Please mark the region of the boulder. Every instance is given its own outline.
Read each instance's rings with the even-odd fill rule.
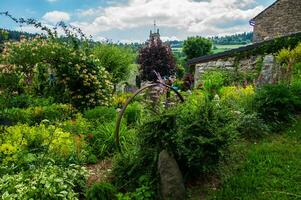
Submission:
[[[164,150],[160,152],[159,156],[158,165],[158,170],[160,175],[161,189],[160,187],[162,198],[164,200],[184,200],[185,198],[185,188],[182,175],[178,165],[175,159],[169,155],[169,153],[165,150]]]

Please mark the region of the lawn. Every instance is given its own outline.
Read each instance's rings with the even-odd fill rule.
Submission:
[[[205,184],[202,189],[195,187],[192,191],[192,199],[199,199],[200,194],[206,198],[204,199],[232,199],[243,199],[274,200],[279,199],[283,200],[294,199],[301,199],[301,120],[298,120],[294,125],[282,134],[270,136],[258,142],[251,142],[241,141],[232,147],[231,156],[221,164],[219,181],[213,178],[211,182]],[[215,190],[216,182],[220,185]]]

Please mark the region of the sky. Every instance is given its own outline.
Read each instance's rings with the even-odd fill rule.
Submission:
[[[7,11],[15,17],[32,18],[36,19],[48,26],[55,26],[60,20],[78,27],[82,29],[85,34],[93,36],[93,40],[102,40],[107,39],[116,42],[144,42],[148,37],[150,29],[153,29],[154,19],[160,31],[161,37],[164,41],[169,40],[183,40],[190,36],[219,36],[252,31],[252,27],[248,24],[250,20],[276,0],[0,0],[0,12]],[[0,16],[0,28],[32,32],[36,32],[35,28],[28,26],[20,27],[5,16]]]

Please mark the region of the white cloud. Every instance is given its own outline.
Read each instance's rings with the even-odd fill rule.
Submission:
[[[57,0],[46,0],[51,3],[59,1]]]
[[[168,41],[180,40],[179,39],[179,38],[175,36],[169,36],[171,37],[167,36],[162,36],[160,37],[163,42]]]
[[[215,35],[228,34],[238,32],[249,31],[250,27],[248,21],[264,9],[262,6],[257,5],[254,0],[209,0],[205,1],[187,0],[129,0],[127,4],[119,5],[114,5],[106,8],[92,9],[81,11],[82,16],[94,16],[92,20],[72,22],[74,24],[80,27],[89,34],[95,35],[105,31],[117,29],[123,30],[151,25],[152,21],[156,19],[158,23],[159,27],[163,27],[172,28],[185,31],[188,35],[197,34],[206,36],[209,35]]]
[[[70,15],[68,13],[60,11],[50,11],[52,12],[48,12],[41,18],[44,20],[48,23],[54,24],[61,21],[69,21],[70,19]]]

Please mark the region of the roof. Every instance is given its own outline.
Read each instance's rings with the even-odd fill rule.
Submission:
[[[264,13],[271,8],[281,0],[276,0],[274,3],[269,6],[256,16],[252,19],[249,21],[255,20]]]

